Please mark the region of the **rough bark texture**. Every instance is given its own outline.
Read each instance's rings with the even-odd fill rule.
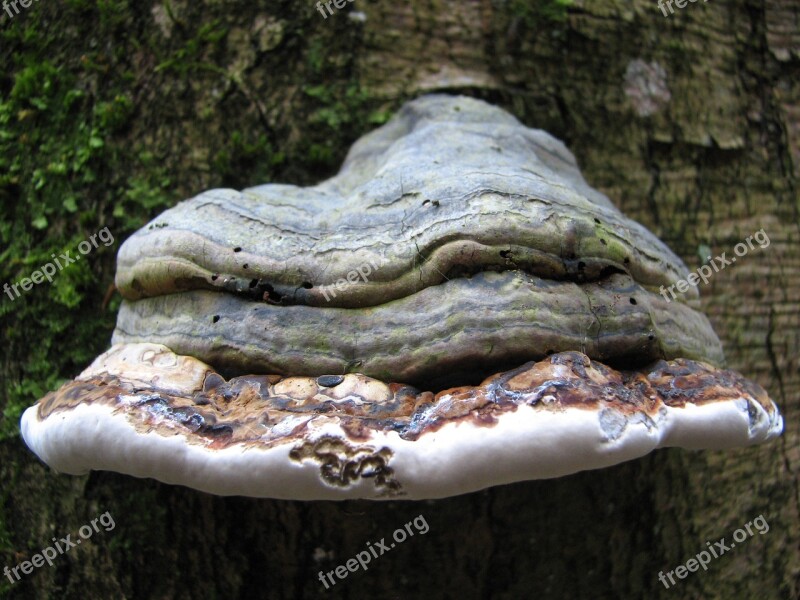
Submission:
[[[0,283],[17,281],[107,225],[117,239],[13,301],[4,295],[0,315],[3,337],[0,439],[0,566],[13,566],[108,510],[117,524],[15,583],[0,578],[0,590],[15,598],[108,598],[524,597],[785,598],[800,594],[800,499],[798,495],[800,379],[800,216],[796,170],[800,160],[800,10],[795,0],[729,1],[690,4],[665,18],[654,1],[548,1],[374,2],[359,0],[324,20],[310,2],[116,2],[39,2],[4,21],[0,33],[5,68],[0,79]],[[458,91],[491,100],[567,142],[588,181],[669,244],[694,269],[763,228],[771,240],[718,273],[701,289],[702,305],[722,339],[730,365],[767,388],[784,413],[787,431],[778,442],[754,449],[696,453],[670,449],[615,468],[549,481],[517,484],[441,501],[417,503],[309,503],[216,498],[192,491],[105,473],[80,478],[59,476],[45,469],[22,444],[16,428],[20,411],[61,380],[72,377],[108,346],[119,298],[103,307],[119,242],[165,207],[206,188],[277,181],[308,185],[332,174],[352,142],[421,91]],[[327,591],[317,578],[420,515],[431,525],[427,535],[415,535]],[[667,590],[656,575],[672,569],[761,515],[770,526]],[[364,21],[347,15],[355,9],[367,15]]]

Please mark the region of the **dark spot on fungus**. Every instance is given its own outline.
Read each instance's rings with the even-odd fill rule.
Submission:
[[[206,392],[213,390],[217,388],[225,383],[225,379],[216,373],[210,373],[205,379],[203,385],[203,391]]]
[[[242,248],[240,247],[236,247],[232,250],[236,253],[241,252],[242,250]]]
[[[631,305],[637,305],[637,302],[635,298],[631,297],[629,300]]]
[[[599,277],[600,279],[604,279],[616,273],[624,274],[624,271],[612,265],[607,265],[601,269]]]
[[[233,435],[233,428],[228,425],[214,425],[209,427],[208,426],[201,428],[200,433],[216,438],[231,438]]]
[[[220,319],[220,317],[219,315],[215,315],[214,317],[213,315],[212,321],[213,323],[217,323]]]
[[[344,381],[344,377],[340,375],[324,375],[317,378],[317,383],[321,386],[330,388],[337,386]]]
[[[280,304],[284,296],[280,293],[275,290],[271,284],[260,284],[259,289],[264,291],[262,292],[261,299],[271,304]]]

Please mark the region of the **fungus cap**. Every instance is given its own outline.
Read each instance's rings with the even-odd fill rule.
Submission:
[[[585,182],[570,151],[548,133],[526,128],[505,111],[468,97],[428,96],[407,103],[393,120],[355,143],[338,175],[311,188],[273,184],[243,190],[212,190],[172,207],[126,241],[118,256],[117,285],[124,297],[110,349],[80,375],[24,412],[20,429],[28,446],[54,470],[77,475],[96,468],[152,478],[217,494],[296,499],[417,499],[446,497],[509,482],[561,476],[637,458],[659,447],[725,448],[762,442],[781,434],[783,423],[776,407],[759,386],[724,368],[721,344],[697,302],[697,289],[671,299],[659,291],[689,277],[688,269],[666,245]]]

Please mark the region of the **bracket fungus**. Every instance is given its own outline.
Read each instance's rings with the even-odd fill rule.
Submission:
[[[24,412],[21,427],[26,444],[53,469],[72,474],[110,470],[187,486],[215,494],[294,499],[419,499],[451,496],[509,482],[559,476],[634,459],[660,447],[723,448],[760,443],[781,434],[783,419],[762,388],[723,366],[721,344],[698,305],[696,288],[668,303],[656,291],[688,276],[687,266],[647,229],[622,215],[606,197],[586,184],[566,146],[545,132],[526,128],[505,111],[474,99],[436,95],[412,100],[388,124],[356,141],[338,175],[311,188],[270,184],[240,191],[214,189],[169,209],[126,241],[119,253],[116,283],[124,298],[110,349],[81,374]]]

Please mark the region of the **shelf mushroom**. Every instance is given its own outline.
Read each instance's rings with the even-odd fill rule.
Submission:
[[[660,447],[725,448],[764,442],[782,433],[782,417],[762,387],[723,367],[722,346],[699,306],[696,287],[672,300],[658,291],[688,277],[687,266],[647,229],[622,215],[607,198],[586,184],[566,146],[547,133],[527,128],[506,112],[475,99],[438,95],[409,101],[388,124],[356,141],[338,175],[311,188],[270,184],[240,191],[211,190],[169,209],[126,241],[118,255],[117,285],[124,298],[110,349],[81,374],[24,412],[21,427],[26,444],[54,470],[74,474],[107,469],[219,494],[292,499],[421,499],[447,497],[515,481],[556,477],[634,459]]]

